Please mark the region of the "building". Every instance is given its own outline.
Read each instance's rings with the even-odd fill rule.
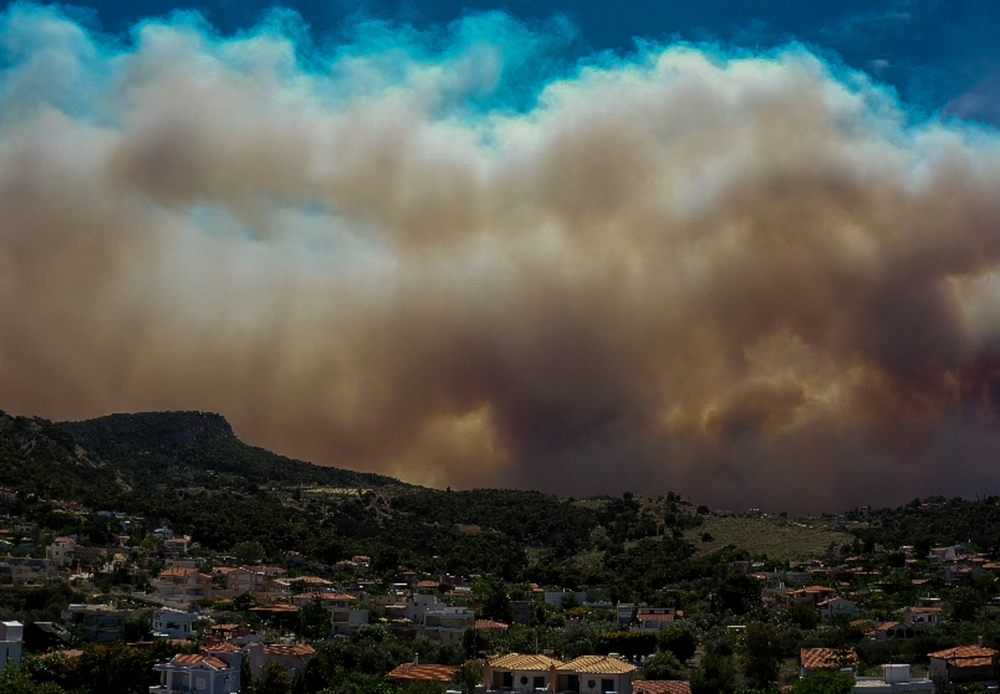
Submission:
[[[522,655],[514,653],[487,660],[484,668],[483,681],[488,691],[497,691],[523,693],[535,692],[539,690],[550,690],[556,680],[556,668],[564,664],[560,661],[544,655]]]
[[[133,613],[126,610],[120,610],[108,605],[71,604],[61,615],[63,621],[72,630],[78,630],[86,640],[100,643],[120,640],[124,638],[125,624],[128,619],[132,617]]]
[[[941,616],[943,612],[943,608],[939,607],[907,607],[903,612],[903,622],[907,625],[915,628],[930,627],[938,626],[941,622]]]
[[[805,677],[820,670],[840,670],[851,669],[857,665],[858,661],[857,653],[852,649],[816,648],[805,648],[800,650],[800,676]]]
[[[46,558],[56,567],[67,567],[71,566],[75,557],[76,539],[74,536],[56,537],[53,544],[46,548]]]
[[[199,614],[168,608],[164,608],[154,612],[152,628],[154,635],[174,639],[190,639],[194,632],[194,624],[199,618]]]
[[[588,655],[582,656],[562,665],[556,667],[556,690],[562,692],[578,692],[582,694],[596,694],[612,692],[619,694],[633,694],[632,676],[638,668],[614,655],[603,656]]]
[[[665,629],[675,626],[676,616],[676,610],[673,608],[658,608],[640,607],[637,611],[636,617],[639,623],[638,630],[652,632],[659,632]]]
[[[405,687],[415,682],[450,682],[460,668],[456,666],[431,664],[422,665],[416,662],[401,664],[386,675],[387,679],[401,683]]]
[[[21,665],[23,641],[23,626],[20,622],[14,621],[5,621],[0,623],[0,671],[4,670],[8,664]]]
[[[689,682],[676,680],[646,680],[634,682],[633,694],[691,694],[691,688]]]
[[[820,612],[821,617],[824,622],[836,616],[841,615],[848,617],[853,617],[859,613],[859,610],[854,602],[840,597],[834,597],[819,601],[816,605]]]
[[[429,638],[447,645],[461,644],[466,630],[475,627],[475,614],[472,610],[462,607],[445,607],[425,613],[422,633]]]
[[[154,581],[157,599],[167,605],[180,609],[188,609],[194,604],[208,600],[212,597],[212,576],[200,573],[197,568],[179,565],[174,565],[164,570]]]
[[[974,646],[961,646],[928,654],[929,662],[929,673],[932,678],[948,684],[960,684],[989,681],[994,678],[993,665],[993,659],[998,651],[994,649],[978,645]]]
[[[934,694],[935,688],[932,680],[925,678],[915,678],[911,676],[910,664],[884,664],[882,677],[857,677],[855,684],[852,689],[852,694],[892,694],[904,692],[910,694]]]
[[[313,647],[306,644],[280,644],[266,645],[259,643],[250,643],[249,648],[249,662],[253,676],[260,677],[269,663],[278,663],[286,672],[290,680],[304,671],[308,663],[316,653]]]
[[[168,662],[154,665],[154,671],[160,672],[161,684],[149,688],[150,694],[172,694],[178,692],[185,692],[191,694],[232,694],[239,691],[239,675],[224,661],[209,655],[182,654],[177,656]]]

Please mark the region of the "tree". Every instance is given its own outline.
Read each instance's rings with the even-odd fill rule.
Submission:
[[[741,655],[744,674],[749,684],[755,687],[764,687],[777,680],[783,653],[782,642],[782,635],[774,625],[760,622],[750,622],[746,628],[744,636],[744,649]]]
[[[287,672],[280,663],[271,661],[267,664],[264,669],[259,678],[255,678],[251,694],[291,694],[291,684]]]
[[[265,549],[259,541],[253,540],[251,541],[243,541],[236,544],[232,550],[233,554],[244,564],[260,561],[265,555]]]
[[[671,651],[662,651],[653,655],[646,660],[643,666],[643,673],[645,678],[651,680],[678,680],[685,679],[687,672],[685,667]]]
[[[452,679],[452,683],[456,685],[463,694],[474,694],[476,687],[483,681],[482,672],[479,662],[472,660],[468,660],[460,666],[459,670],[455,674]]]
[[[317,639],[329,637],[332,627],[332,619],[330,611],[317,601],[312,603],[301,608],[299,615],[302,633],[303,636],[309,639]]]
[[[704,656],[700,667],[691,674],[690,685],[692,694],[732,694],[735,690],[735,674],[729,658],[717,652],[711,651]]]
[[[679,661],[685,662],[694,656],[697,648],[697,640],[693,632],[686,627],[673,627],[661,631],[657,637],[657,647],[663,651],[668,651],[674,654]]]
[[[854,678],[849,674],[843,672],[823,670],[798,680],[792,687],[792,694],[850,694],[854,683]]]

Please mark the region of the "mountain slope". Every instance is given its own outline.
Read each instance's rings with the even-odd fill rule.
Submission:
[[[309,485],[355,488],[374,488],[407,485],[391,477],[321,466],[285,457],[245,443],[237,438],[228,422],[221,415],[204,412],[183,411],[117,414],[76,422],[65,422],[58,424],[79,441],[83,447],[124,472],[143,488],[182,484],[186,486]]]

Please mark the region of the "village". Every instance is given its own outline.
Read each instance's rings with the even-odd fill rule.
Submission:
[[[292,549],[274,564],[248,561],[260,547],[242,546],[239,557],[203,550],[193,537],[124,513],[93,512],[68,503],[75,514],[94,515],[121,531],[110,545],[84,545],[73,535],[56,535],[29,512],[0,520],[0,587],[25,593],[59,583],[87,599],[60,606],[57,619],[4,619],[0,627],[0,668],[18,670],[27,682],[55,684],[80,661],[110,647],[146,653],[148,672],[132,672],[124,679],[152,694],[179,692],[217,694],[339,691],[329,687],[346,668],[331,666],[332,655],[352,645],[379,663],[353,663],[369,691],[557,692],[647,694],[717,691],[827,691],[807,688],[827,677],[849,678],[851,692],[992,691],[996,686],[996,634],[970,632],[1000,609],[994,596],[1000,564],[962,545],[931,547],[923,555],[910,545],[847,555],[848,547],[831,546],[826,556],[779,568],[749,558],[729,561],[730,586],[739,586],[740,595],[712,594],[706,606],[677,586],[664,590],[662,603],[614,600],[600,585],[577,590],[531,582],[511,584],[487,575],[431,575],[402,566],[376,572],[371,556],[356,555],[325,566]],[[3,489],[0,503],[14,502],[17,492]],[[797,658],[789,658],[789,640],[798,640]]]

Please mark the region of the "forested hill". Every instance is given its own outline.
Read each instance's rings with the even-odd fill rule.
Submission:
[[[236,437],[230,425],[222,415],[207,412],[182,411],[117,414],[76,422],[63,422],[58,425],[78,440],[85,449],[121,470],[141,486],[175,484],[217,487],[235,483],[254,485],[316,485],[347,488],[375,488],[406,485],[391,477],[317,465],[285,457],[245,443]]]
[[[23,495],[49,498],[72,499],[88,505],[102,497],[113,496],[129,485],[118,472],[99,457],[92,454],[79,444],[73,435],[49,421],[39,418],[12,416],[0,411],[0,486],[14,488]]]

